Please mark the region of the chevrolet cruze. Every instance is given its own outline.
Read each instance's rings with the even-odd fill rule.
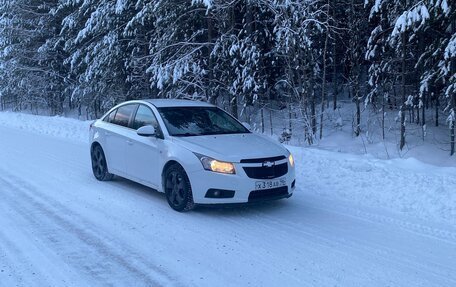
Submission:
[[[232,116],[215,106],[202,102],[179,100],[153,99],[155,100],[128,101],[114,107],[101,118],[90,125],[90,149],[93,174],[97,180],[104,181],[111,180],[115,174],[165,193],[169,206],[178,211],[190,210],[197,204],[219,204],[246,203],[291,197],[295,185],[295,173],[293,157],[285,147],[264,136],[252,132]]]

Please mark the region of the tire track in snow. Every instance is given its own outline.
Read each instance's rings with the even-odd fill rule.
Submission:
[[[382,214],[370,212],[365,210],[349,208],[350,207],[343,207],[339,204],[336,209],[328,209],[331,207],[335,207],[335,205],[329,205],[326,207],[322,207],[312,206],[312,208],[324,211],[330,211],[338,214],[373,223],[399,227],[401,229],[421,236],[425,236],[430,238],[439,240],[451,244],[456,244],[456,231],[452,231],[423,224],[393,217]]]
[[[386,266],[399,266],[416,274],[424,272],[435,277],[435,279],[447,281],[456,286],[456,267],[442,264],[438,257],[433,256],[433,262],[427,261],[423,262],[422,255],[418,256],[407,251],[408,246],[396,246],[392,247],[388,241],[388,236],[378,233],[386,240],[368,240],[364,237],[358,237],[356,232],[348,232],[341,234],[337,226],[316,224],[311,217],[307,218],[300,224],[295,221],[284,220],[280,221],[268,214],[263,214],[261,218],[267,218],[281,227],[285,226],[291,232],[303,232],[303,234],[313,236],[322,241],[334,246],[338,250],[347,248],[351,251],[346,254],[349,255],[358,254],[363,257],[370,256],[373,262],[380,259],[384,260]],[[412,231],[405,227],[410,227],[412,223],[377,214],[355,210],[346,210],[338,208],[324,208],[313,205],[309,209],[314,210],[320,214],[327,214],[338,218],[340,221],[359,225],[362,231],[372,233],[366,228],[366,223],[373,231],[378,225],[383,232],[389,230],[390,222],[394,222],[404,231],[404,235],[413,242],[416,234],[433,239],[437,239],[451,248],[454,254],[456,254],[456,241],[450,240],[455,233],[442,231],[436,236],[430,236],[429,233],[430,228],[418,224],[412,225],[415,229]],[[443,240],[440,235],[447,235]],[[344,235],[340,239],[337,234]],[[336,222],[337,218],[330,221]],[[324,237],[329,234],[332,237]],[[351,220],[352,217],[355,221]]]
[[[3,217],[5,215],[15,222],[5,223],[5,219],[2,220],[4,230],[0,230],[0,246],[4,246],[5,250],[4,254],[0,258],[0,267],[2,271],[0,274],[0,286],[10,287],[11,286],[68,286],[68,281],[76,282],[77,278],[73,272],[68,272],[66,276],[62,276],[62,269],[66,269],[66,264],[54,256],[50,253],[43,253],[43,249],[47,247],[41,247],[33,232],[30,232],[24,228],[20,229],[7,228],[12,225],[21,225],[25,222],[22,217],[16,213],[8,212],[6,213],[2,212]],[[47,268],[50,266],[59,266],[59,269],[54,269],[51,274]],[[28,260],[33,256],[33,260]]]
[[[105,277],[107,271],[121,270],[129,276],[133,275],[136,284],[138,279],[146,286],[174,285],[178,284],[166,272],[143,260],[140,255],[133,253],[128,247],[112,238],[102,237],[96,232],[96,228],[88,222],[77,223],[75,219],[80,219],[79,215],[75,214],[51,198],[39,193],[38,189],[6,172],[1,172],[0,182],[21,198],[8,197],[16,212],[32,223],[38,233],[58,248],[57,252],[62,252],[72,266],[84,272],[102,282],[117,282]],[[73,250],[67,243],[83,247],[98,257],[94,263],[86,260],[94,259],[81,254],[84,250]],[[63,231],[67,237],[62,237]],[[116,278],[121,281],[121,278]]]
[[[321,246],[329,249],[328,252],[339,253],[345,260],[350,257],[357,256],[361,260],[371,259],[371,262],[381,263],[385,266],[396,266],[403,270],[408,270],[410,274],[426,273],[430,284],[431,283],[439,280],[445,282],[452,281],[451,285],[456,285],[456,279],[448,276],[453,276],[455,269],[437,262],[421,262],[419,257],[402,250],[390,247],[379,242],[371,242],[367,241],[363,238],[358,238],[354,235],[349,234],[345,234],[346,237],[338,238],[334,236],[330,237],[325,237],[324,232],[326,228],[311,222],[310,220],[306,220],[305,224],[300,225],[287,221],[275,221],[279,228],[273,232],[282,232],[285,234],[292,232],[302,234],[302,238],[308,239],[312,238],[311,242],[319,242]],[[265,215],[260,218],[267,218],[274,222],[272,217]],[[364,220],[364,218],[354,217],[357,220]],[[344,214],[338,213],[342,216],[348,216]],[[326,231],[334,231],[331,228]],[[433,278],[428,278],[433,275]]]
[[[0,229],[0,279],[0,286],[12,286],[16,285],[21,286],[25,286],[24,281],[27,277],[22,275],[22,272],[24,272],[21,267],[16,264],[11,258],[15,258],[15,261],[23,261],[24,259],[19,250],[9,239],[4,232]],[[31,282],[27,282],[27,284],[31,284]]]
[[[357,258],[354,254],[353,249],[347,250],[346,246],[335,240],[321,236],[314,232],[284,228],[281,226],[282,222],[269,218],[265,213],[249,208],[245,210],[232,212],[242,218],[228,218],[230,225],[225,228],[230,229],[236,226],[238,231],[243,230],[250,230],[254,232],[243,232],[239,241],[246,246],[242,249],[250,250],[249,245],[253,244],[255,248],[249,256],[249,262],[255,265],[268,265],[270,270],[281,270],[281,276],[288,276],[287,281],[294,277],[296,286],[338,286],[344,282],[345,272],[351,272],[350,277],[353,281],[353,274],[357,273],[355,281],[362,285],[371,284],[377,279],[381,282],[385,275],[377,270],[368,271],[367,258]],[[290,269],[281,269],[277,262],[277,249],[283,258],[289,257],[290,261],[295,263],[289,265]],[[210,210],[208,214],[220,216],[231,214],[231,210]],[[355,266],[350,266],[349,262],[354,259],[358,259],[367,264],[358,266],[360,262]],[[328,271],[327,266],[331,265],[334,269]],[[260,253],[262,257],[255,257],[256,253]],[[260,246],[254,243],[260,240]],[[416,285],[420,287],[429,285]]]
[[[366,263],[356,268],[360,275],[364,273],[371,273],[364,278],[371,280],[376,277],[380,280],[385,280],[385,274],[379,273],[378,266],[389,266],[381,272],[388,270],[398,278],[406,274],[416,284],[420,286],[431,286],[437,282],[447,284],[456,285],[455,271],[454,267],[443,265],[435,258],[433,262],[421,262],[422,258],[417,257],[402,250],[403,246],[390,247],[387,242],[371,241],[363,236],[357,239],[356,234],[346,233],[340,233],[339,227],[332,224],[326,226],[320,221],[312,223],[313,217],[308,217],[304,214],[300,221],[288,220],[286,216],[279,218],[270,215],[270,211],[264,212],[250,209],[242,213],[246,214],[242,220],[234,219],[229,219],[233,224],[242,225],[247,229],[253,225],[260,226],[265,234],[274,234],[273,238],[287,238],[288,234],[293,234],[293,238],[301,238],[303,241],[287,241],[288,249],[295,250],[299,252],[312,248],[324,258],[334,264],[344,266],[346,260],[358,261],[362,261]],[[362,231],[365,227],[365,218],[342,213],[337,210],[323,209],[318,209],[318,215],[336,217],[330,220],[324,219],[328,223],[340,221],[346,224],[359,224]],[[277,240],[269,240],[262,243],[266,245],[262,247],[267,255],[267,250],[272,249],[276,246]],[[297,206],[293,202],[287,209],[296,209],[303,210],[307,207]],[[269,204],[278,206],[282,204],[278,202]],[[210,212],[213,216],[220,211]],[[416,277],[412,274],[425,274]],[[336,237],[339,233],[343,237]],[[316,245],[322,247],[315,249]],[[374,225],[369,228],[375,229]],[[386,227],[381,227],[382,231]]]
[[[71,278],[76,282],[76,277],[70,272],[63,277],[61,275],[61,270],[66,268],[66,264],[50,252],[44,254],[43,249],[46,250],[48,246],[42,246],[36,237],[36,233],[29,228],[29,221],[19,214],[10,198],[11,194],[15,195],[16,190],[10,190],[9,186],[4,184],[0,177],[0,183],[2,199],[0,209],[0,250],[4,247],[4,254],[0,261],[1,267],[4,272],[0,273],[0,286],[68,286],[67,280]],[[59,269],[53,269],[52,275],[48,269],[49,266],[59,266]]]

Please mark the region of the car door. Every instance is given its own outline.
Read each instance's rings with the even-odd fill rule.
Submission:
[[[130,127],[131,120],[139,104],[128,104],[119,107],[116,112],[113,120],[111,120],[111,125],[104,130],[105,145],[104,148],[105,150],[109,168],[111,172],[122,176],[126,174],[126,152],[127,142],[132,133],[132,129]]]
[[[127,154],[126,158],[127,162],[127,172],[130,177],[137,181],[148,185],[157,188],[160,182],[159,157],[160,152],[163,145],[163,136],[160,127],[152,110],[145,105],[141,104],[138,108],[132,123],[132,128],[136,130],[145,125],[151,125],[155,127],[156,132],[156,136],[148,137],[140,136],[135,132],[131,137],[127,145]]]

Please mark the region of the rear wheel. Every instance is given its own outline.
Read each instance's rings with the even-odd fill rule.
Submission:
[[[97,145],[94,145],[91,151],[91,155],[92,167],[93,174],[97,180],[104,181],[108,181],[113,179],[114,175],[108,172],[108,171],[105,154],[104,154],[103,150],[100,145],[96,144]]]
[[[165,173],[164,180],[165,178],[164,187],[165,191],[167,200],[170,207],[179,212],[184,211],[188,211],[194,208],[194,204],[193,199],[191,186],[187,175],[182,167],[178,164],[174,164],[167,169]]]

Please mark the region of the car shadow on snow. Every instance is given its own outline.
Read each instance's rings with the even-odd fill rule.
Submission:
[[[269,213],[273,214],[287,210],[292,206],[291,201],[293,201],[293,196],[292,198],[260,202],[241,204],[202,205],[196,205],[194,209],[189,213],[195,213],[203,215],[232,216],[245,216],[251,214],[253,215],[259,213]],[[128,192],[152,201],[165,205],[172,211],[171,207],[169,207],[164,193],[158,191],[154,189],[135,182],[118,176],[116,176],[111,182],[111,184],[116,186],[121,187],[121,192]]]
[[[119,176],[116,176],[108,183],[114,186],[120,188],[119,192],[125,193],[129,193],[146,198],[146,199],[155,200],[158,202],[163,201],[163,203],[167,205],[165,194],[158,191],[154,189],[141,184]]]
[[[193,211],[201,214],[214,215],[218,215],[235,216],[253,214],[260,212],[271,213],[279,212],[284,209],[288,208],[288,199],[281,199],[283,200],[278,200],[261,202],[241,204],[232,204],[210,205],[197,205]]]

